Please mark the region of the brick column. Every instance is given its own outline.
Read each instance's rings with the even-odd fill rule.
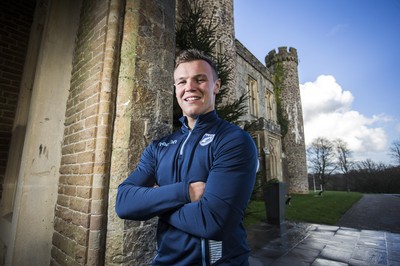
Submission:
[[[79,27],[74,55],[70,92],[67,103],[66,118],[62,151],[58,196],[55,213],[52,255],[51,265],[104,265],[105,241],[107,226],[107,213],[108,191],[111,151],[112,131],[116,90],[116,79],[118,72],[118,62],[120,39],[119,35],[122,15],[121,7],[124,1],[118,0],[106,1],[88,0],[83,2]]]

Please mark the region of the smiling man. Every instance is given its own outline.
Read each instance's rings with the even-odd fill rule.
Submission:
[[[181,129],[170,135],[154,141],[145,149],[138,166],[118,188],[116,211],[120,218],[134,220],[144,220],[159,216],[157,235],[157,254],[153,261],[153,265],[248,265],[249,250],[246,233],[243,224],[244,213],[253,189],[258,162],[257,150],[253,141],[246,131],[219,118],[215,109],[215,98],[219,91],[221,85],[214,62],[201,51],[192,49],[183,51],[177,56],[174,74],[175,87],[177,100],[183,112]]]
[[[216,69],[211,61],[197,60],[185,61],[190,59],[189,55],[184,53],[177,59],[174,77],[177,100],[182,110],[183,114],[187,118],[189,127],[193,128],[198,116],[202,114],[205,114],[215,109],[215,97],[219,91],[222,82],[217,77]]]

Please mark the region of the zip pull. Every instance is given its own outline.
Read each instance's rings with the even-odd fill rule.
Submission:
[[[192,131],[190,129],[188,135],[189,136],[187,136],[180,149],[179,155],[181,156],[183,155],[183,151],[187,141],[191,135]]]

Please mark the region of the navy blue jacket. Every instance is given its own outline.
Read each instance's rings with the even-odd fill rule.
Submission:
[[[120,218],[134,220],[146,220],[156,216],[159,217],[157,233],[157,254],[153,261],[153,265],[248,265],[249,250],[246,233],[242,223],[245,211],[253,189],[258,163],[257,151],[254,142],[246,131],[219,118],[215,111],[199,116],[193,129],[190,131],[182,117],[183,125],[181,129],[168,136],[152,142],[144,151],[136,169],[118,188],[115,210]],[[191,203],[188,188],[189,183],[198,181],[206,182],[205,191],[200,201]]]

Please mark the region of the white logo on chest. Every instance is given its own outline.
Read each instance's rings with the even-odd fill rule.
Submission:
[[[201,147],[202,146],[205,146],[209,144],[213,141],[215,134],[211,134],[205,133],[207,134],[204,134],[200,142]]]

